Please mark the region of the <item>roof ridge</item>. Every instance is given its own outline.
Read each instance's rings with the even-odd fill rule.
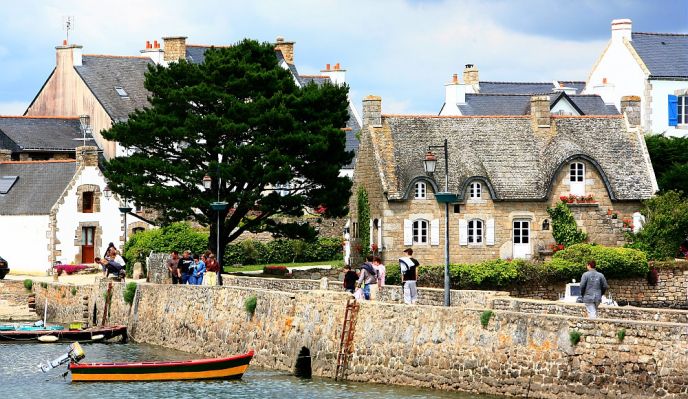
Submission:
[[[557,119],[561,118],[562,119],[571,119],[573,118],[590,119],[598,118],[603,119],[623,119],[624,115],[623,114],[601,115],[563,115],[551,114],[551,117]]]
[[[150,59],[150,57],[146,56],[140,56],[120,55],[99,54],[83,54],[83,57],[90,57],[111,58],[123,58],[144,59]]]
[[[669,33],[651,32],[632,32],[632,34],[650,35],[663,36],[688,36],[688,34],[682,33]]]
[[[548,84],[553,86],[552,82],[527,82],[507,81],[481,81],[478,83],[488,83],[507,84],[529,84],[533,85],[538,84]]]
[[[0,164],[30,164],[51,163],[74,163],[77,161],[74,159],[70,159],[58,160],[54,159],[52,160],[43,160],[21,161],[4,161],[0,162]]]
[[[329,76],[323,75],[315,75],[301,74],[298,76],[303,77],[308,77],[315,78],[313,77],[322,78],[329,78]]]
[[[19,115],[15,116],[9,115],[0,115],[0,118],[5,119],[15,118],[28,119],[62,119],[77,120],[80,118],[77,116],[39,116]]]
[[[225,48],[234,47],[231,45],[214,45],[196,44],[186,44],[186,47],[204,47],[208,48],[212,47],[219,48]]]
[[[549,95],[555,93],[553,92],[550,92],[546,93],[538,93],[530,94],[516,93],[512,94],[502,93],[466,93],[466,96],[474,95],[477,96],[516,96],[529,97],[543,95]]]
[[[382,114],[383,117],[413,118],[443,119],[465,119],[488,118],[496,118],[501,119],[516,118],[520,119],[525,118],[530,118],[530,115],[430,115],[390,114]]]

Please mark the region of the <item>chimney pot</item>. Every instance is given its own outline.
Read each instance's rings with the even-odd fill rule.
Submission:
[[[602,84],[607,84],[608,82],[607,78],[605,76],[602,80]]]
[[[285,42],[284,41],[284,37],[280,36],[277,36],[276,38],[276,42],[279,43]]]
[[[453,74],[452,81],[452,83],[458,83],[458,74],[454,73],[456,74]]]
[[[65,38],[63,41],[63,46],[66,46],[67,45],[67,41]]]
[[[330,65],[328,62],[326,65],[326,70],[329,71],[330,69]]]

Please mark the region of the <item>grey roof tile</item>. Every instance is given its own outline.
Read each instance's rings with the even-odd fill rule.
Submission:
[[[658,77],[688,77],[688,34],[682,34],[646,33],[638,32],[632,34],[632,39],[631,44],[650,71],[650,75]]]
[[[14,152],[33,151],[64,151],[73,152],[76,147],[83,145],[79,118],[23,117],[0,117],[0,147],[4,147]],[[88,135],[86,140],[92,140],[92,136]]]
[[[554,89],[553,82],[509,82],[481,81],[479,84],[479,94],[486,94],[521,95],[531,95],[552,93]],[[577,94],[582,92],[585,86],[585,81],[557,81],[567,87],[575,88]]]
[[[513,95],[491,94],[466,94],[466,104],[456,104],[463,116],[510,115],[524,115],[530,113],[530,101],[531,95]],[[614,106],[608,107],[603,101],[599,95],[567,95],[562,92],[549,94],[552,105],[561,97],[566,97],[580,109],[584,115],[614,115],[619,113]]]
[[[401,199],[413,178],[425,175],[421,161],[429,145],[438,145],[448,138],[449,158],[449,190],[456,193],[470,177],[481,176],[487,179],[495,189],[497,200],[541,200],[547,196],[551,181],[558,168],[571,157],[578,156],[588,157],[596,161],[608,178],[614,199],[622,200],[635,200],[649,198],[652,194],[652,179],[637,135],[627,134],[623,117],[578,118],[574,117],[564,117],[554,118],[558,133],[552,138],[532,132],[530,118],[517,116],[497,118],[404,116],[383,116],[383,124],[391,129],[391,141],[393,156],[394,169],[382,169],[390,199]],[[444,165],[442,161],[437,165],[436,176],[444,176]]]
[[[76,162],[72,161],[40,161],[38,162],[20,162],[0,163],[0,176],[18,176],[17,181],[7,194],[0,194],[0,215],[47,215],[52,207],[61,195],[76,172]]]
[[[152,61],[147,57],[127,57],[100,55],[84,55],[82,65],[74,67],[109,115],[115,121],[126,120],[133,111],[148,106],[148,99],[149,93],[144,87],[144,75]],[[120,87],[126,91],[128,97],[121,97],[114,88]]]
[[[614,105],[605,104],[601,97],[598,95],[568,95],[567,97],[582,111],[584,115],[618,115],[619,112]]]

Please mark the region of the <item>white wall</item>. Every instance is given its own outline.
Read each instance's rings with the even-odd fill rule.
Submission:
[[[554,107],[552,107],[551,112],[553,114],[557,114],[560,112],[558,111],[563,111],[563,115],[574,115],[578,117],[579,113],[566,99],[562,99],[556,103]]]
[[[45,215],[8,215],[0,217],[0,255],[8,262],[11,274],[26,274],[43,275],[51,266],[49,259],[49,217]]]
[[[688,90],[688,81],[677,81],[651,80],[651,118],[650,133],[663,133],[669,136],[688,136],[688,124],[679,125],[678,127],[668,126],[668,95],[674,95],[676,90]]]

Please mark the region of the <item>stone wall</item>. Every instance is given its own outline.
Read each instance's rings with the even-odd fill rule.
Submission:
[[[166,261],[170,258],[170,254],[164,253],[151,253],[146,262],[147,270],[148,281],[152,283],[163,284],[169,284],[172,282],[166,265]]]
[[[411,306],[378,302],[362,302],[357,318],[354,352],[349,365],[348,380],[406,385],[537,398],[623,397],[630,398],[664,397],[679,398],[688,396],[688,330],[685,324],[636,320],[586,319],[581,317],[496,310],[487,327],[483,328],[479,320],[484,310],[467,307]],[[116,283],[110,321],[129,325],[129,334],[137,341],[179,349],[190,349],[202,356],[221,356],[256,350],[252,366],[291,372],[301,347],[310,348],[314,376],[332,377],[335,369],[347,294],[328,291],[301,291],[294,293],[239,287],[216,287],[140,284],[132,306],[124,304],[121,293],[125,284]],[[36,292],[51,295],[64,310],[72,306],[67,302],[79,301],[78,297],[62,296],[60,285]],[[243,301],[252,296],[258,297],[254,316],[246,314]],[[92,296],[101,310],[105,285],[103,281]],[[568,335],[574,329],[581,334],[581,342],[573,346]],[[625,339],[620,342],[616,335],[623,328],[626,332]]]
[[[302,279],[319,280],[322,278],[327,278],[331,280],[338,280],[343,281],[344,274],[342,269],[328,268],[310,268],[308,269],[292,269],[290,274],[292,278],[298,279]]]

